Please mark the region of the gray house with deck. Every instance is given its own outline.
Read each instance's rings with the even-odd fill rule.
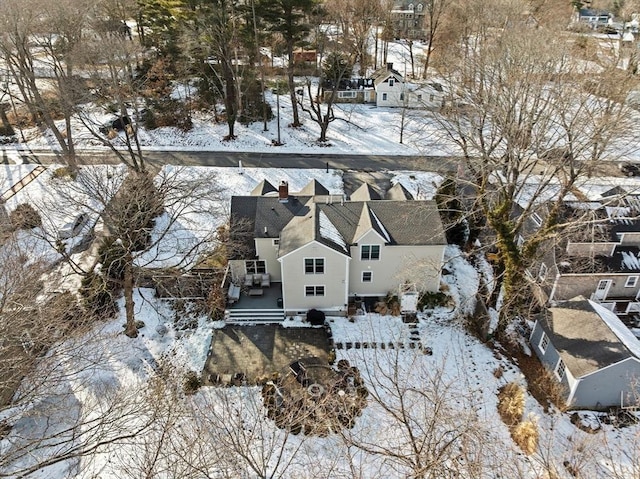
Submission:
[[[562,302],[542,313],[536,322],[530,337],[531,346],[544,365],[550,369],[564,388],[567,405],[575,409],[605,409],[612,406],[638,406],[640,371],[640,343],[616,315],[596,302],[580,297]]]

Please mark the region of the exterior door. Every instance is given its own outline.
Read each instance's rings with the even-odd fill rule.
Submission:
[[[606,299],[609,290],[612,284],[612,280],[607,279],[605,280],[600,280],[598,283],[597,288],[593,296],[593,300],[600,301]]]

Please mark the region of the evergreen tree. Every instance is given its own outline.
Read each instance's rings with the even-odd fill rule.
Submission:
[[[293,121],[292,126],[296,127],[301,125],[298,112],[294,80],[294,48],[304,44],[310,29],[307,18],[316,4],[316,0],[259,0],[256,4],[257,14],[263,18],[267,24],[270,32],[280,34],[285,42],[288,59],[287,75],[293,113]]]

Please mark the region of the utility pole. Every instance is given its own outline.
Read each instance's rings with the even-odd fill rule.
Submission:
[[[279,95],[280,97],[279,88],[280,82],[279,77],[276,81],[276,88],[272,89],[272,93],[276,95],[277,125],[277,141],[274,146],[282,146],[281,137],[280,118],[280,114]]]

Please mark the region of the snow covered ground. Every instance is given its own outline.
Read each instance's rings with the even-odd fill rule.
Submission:
[[[1,416],[14,427],[0,442],[0,453],[10,464],[0,462],[2,473],[30,466],[48,457],[70,453],[72,457],[38,469],[30,477],[60,479],[68,477],[140,478],[141,457],[148,459],[149,449],[159,439],[158,410],[167,415],[161,427],[174,420],[182,429],[171,430],[183,456],[188,450],[176,435],[195,436],[209,456],[209,473],[224,471],[232,477],[259,477],[247,462],[235,461],[233,465],[213,457],[213,451],[221,446],[220,423],[211,422],[218,432],[206,437],[195,418],[225,417],[232,431],[241,432],[247,449],[262,450],[266,470],[290,478],[347,477],[407,477],[409,467],[376,453],[353,453],[338,434],[323,438],[286,435],[264,416],[257,388],[201,388],[196,395],[164,401],[158,399],[158,387],[162,398],[171,398],[169,382],[158,385],[157,381],[167,375],[179,383],[188,371],[202,371],[214,328],[221,326],[194,312],[194,328],[180,329],[174,320],[182,315],[147,289],[138,289],[135,296],[136,318],[146,323],[136,340],[122,335],[123,315],[93,328],[82,337],[62,341],[42,363],[59,371],[58,381],[21,410],[6,410]],[[451,246],[447,252],[449,274],[442,276],[455,306],[432,309],[421,316],[417,329],[423,349],[337,349],[337,359],[346,359],[359,368],[370,390],[379,391],[381,379],[397,375],[406,391],[425,391],[422,402],[414,398],[412,413],[420,424],[432,418],[431,414],[441,414],[441,420],[461,428],[468,419],[485,441],[483,477],[516,477],[511,466],[518,466],[522,477],[544,477],[544,469],[552,463],[559,477],[569,477],[564,462],[582,469],[583,477],[638,477],[633,470],[614,476],[623,466],[637,467],[636,455],[624,453],[638,450],[639,427],[618,430],[606,425],[594,436],[573,427],[567,414],[547,412],[529,395],[526,400],[526,413],[537,418],[541,434],[539,452],[529,457],[518,452],[496,410],[498,389],[509,381],[525,382],[520,370],[507,358],[466,333],[461,319],[473,310],[480,277],[462,252]],[[284,169],[208,169],[223,186],[222,205],[234,194],[247,194],[262,178],[274,183],[287,179],[293,192],[315,178],[333,193],[343,192],[340,171]],[[367,313],[350,322],[344,318],[330,318],[334,342],[405,343],[416,334],[398,318]],[[372,399],[347,437],[394,450],[407,447],[406,436],[396,418]],[[23,201],[45,206],[44,198],[56,198],[56,184],[49,169],[17,194],[6,207],[10,210]],[[411,193],[431,198],[441,178],[429,172],[395,172],[393,182],[400,181]],[[4,188],[30,171],[29,165],[1,165],[0,187]],[[181,477],[167,466],[169,452],[154,465],[162,470],[155,477]],[[103,440],[105,444],[85,456],[73,456],[76,447],[86,442],[94,444]],[[197,169],[175,170],[167,166],[168,173],[197,177],[203,174]],[[20,447],[33,442],[33,438],[48,438],[27,454]],[[383,388],[388,402],[397,406],[399,398]],[[437,413],[432,408],[438,397],[446,408]],[[608,181],[602,186],[592,185],[592,194],[605,191]],[[216,223],[207,223],[207,229],[215,229]],[[194,224],[204,220],[196,215]]]
[[[146,323],[137,339],[123,336],[124,307],[119,317],[96,326],[79,337],[62,341],[44,357],[36,378],[56,377],[56,383],[17,408],[0,411],[0,422],[14,426],[8,434],[0,433],[0,476],[58,457],[62,459],[34,471],[29,477],[36,478],[243,477],[321,478],[326,477],[400,478],[409,476],[408,466],[397,462],[392,454],[408,445],[393,413],[371,400],[351,432],[324,438],[289,436],[264,417],[259,390],[251,387],[217,388],[203,387],[193,396],[182,397],[171,384],[180,383],[188,371],[199,373],[203,368],[214,328],[222,326],[193,312],[194,328],[180,329],[174,321],[187,313],[177,311],[146,289],[135,290],[136,318]],[[573,427],[568,414],[545,412],[533,397],[526,396],[526,413],[537,417],[541,436],[537,453],[527,457],[518,451],[496,411],[498,389],[509,381],[525,384],[522,374],[513,361],[466,333],[462,319],[473,309],[480,278],[463,253],[451,246],[447,251],[447,275],[442,277],[455,306],[431,310],[420,316],[417,330],[422,349],[339,348],[336,356],[359,368],[370,390],[386,387],[380,380],[397,375],[406,393],[425,391],[422,402],[414,398],[411,421],[427,426],[440,413],[440,425],[461,427],[467,419],[483,440],[485,448],[458,454],[477,454],[487,466],[472,477],[535,478],[552,477],[548,470],[554,469],[558,478],[572,477],[566,465],[579,470],[581,478],[640,477],[637,454],[640,443],[640,427],[619,430],[605,424],[595,436]],[[320,130],[308,118],[302,128],[290,129],[291,109],[288,96],[280,95],[282,148],[271,145],[277,134],[275,118],[264,132],[261,123],[237,127],[238,140],[222,142],[226,127],[205,114],[194,117],[194,129],[186,134],[170,127],[140,133],[145,149],[182,149],[304,153],[421,154],[456,155],[457,149],[443,137],[429,112],[410,112],[405,124],[404,144],[399,144],[400,111],[363,105],[341,107],[329,131],[329,146],[320,148],[316,142]],[[139,260],[154,267],[177,260],[175,244],[189,235],[198,238],[220,225],[232,194],[248,194],[263,178],[274,184],[286,179],[294,192],[316,178],[334,194],[343,192],[341,171],[243,168],[206,169],[223,188],[211,207],[222,214],[203,216],[192,210],[151,256]],[[4,205],[8,213],[24,202],[41,208],[46,219],[43,228],[21,233],[18,241],[27,244],[32,257],[57,262],[56,232],[86,208],[100,211],[88,196],[75,207],[61,208],[52,166]],[[398,318],[368,313],[351,322],[343,318],[329,318],[335,343],[405,343],[416,334]],[[391,173],[413,194],[429,200],[442,178],[431,173],[405,171]],[[587,198],[595,199],[616,184],[637,192],[639,179],[599,178],[580,187]],[[29,141],[2,147],[10,160],[20,161],[15,149],[53,147],[53,138],[31,129],[23,132]],[[0,195],[30,172],[34,165],[0,165]],[[348,437],[389,449],[387,456],[346,447]],[[203,176],[204,169],[178,169],[168,166],[164,172],[182,179]],[[390,60],[400,65],[409,52],[400,44],[392,44]],[[77,126],[79,147],[102,149]],[[388,390],[382,394],[395,408],[401,399]],[[230,437],[252,454],[244,456],[232,446]],[[77,448],[86,443],[97,447],[84,454]],[[438,392],[443,411],[433,411]],[[188,461],[201,474],[186,473]],[[269,92],[266,100],[275,106],[275,99]],[[107,118],[96,115],[97,123]],[[78,284],[70,281],[55,286]]]

